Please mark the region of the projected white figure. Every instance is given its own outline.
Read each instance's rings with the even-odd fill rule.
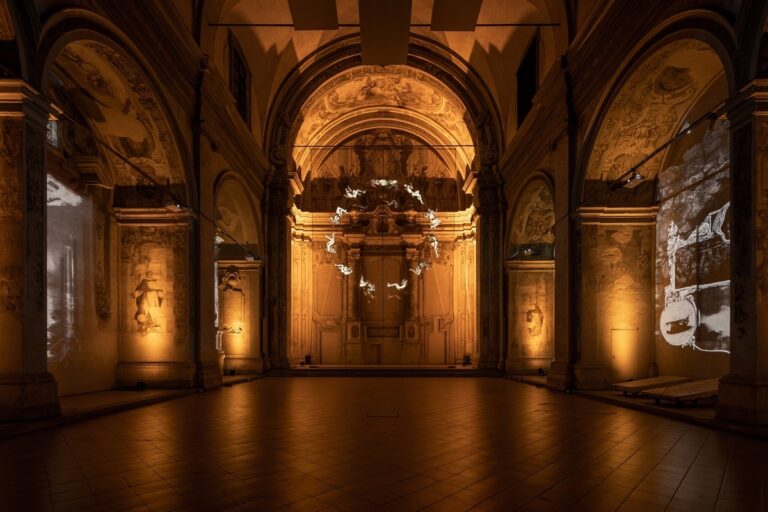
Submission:
[[[439,258],[439,243],[436,237],[430,234],[427,238],[429,244],[432,248],[434,252],[436,258]]]
[[[407,287],[408,283],[407,279],[404,279],[400,281],[402,282],[396,283],[387,283],[387,287],[390,288],[394,288],[398,291],[401,291]]]
[[[370,184],[374,187],[377,187],[397,189],[398,184],[397,180],[376,179],[372,179]]]
[[[386,201],[386,203],[385,204],[391,208],[398,208],[399,206],[399,204],[397,200],[392,200],[390,201]]]
[[[420,261],[416,267],[409,269],[409,271],[414,273],[416,276],[420,276],[424,270],[428,268],[429,264],[425,261]]]
[[[343,275],[347,276],[352,274],[353,270],[349,267],[345,265],[341,264],[336,264],[335,266]]]
[[[407,192],[413,197],[419,201],[419,203],[424,204],[421,193],[420,191],[414,188],[409,184],[407,184],[404,186]]]
[[[669,284],[664,288],[665,304],[660,316],[660,332],[665,341],[673,346],[690,347],[699,350],[719,352],[730,352],[726,350],[709,350],[697,345],[696,330],[701,325],[706,325],[712,332],[729,333],[730,311],[728,307],[721,306],[720,311],[708,315],[704,318],[696,301],[702,294],[715,289],[728,289],[731,280],[719,280],[711,282],[699,282],[699,278],[703,275],[716,272],[718,263],[717,257],[708,253],[713,249],[704,249],[708,254],[698,255],[693,263],[678,256],[677,251],[718,238],[728,250],[730,242],[723,229],[730,202],[726,202],[722,207],[707,214],[704,220],[685,238],[678,235],[678,227],[674,222],[670,222],[667,243],[667,259],[669,267]],[[701,245],[696,249],[697,253],[703,250]],[[707,267],[702,274],[700,265]],[[688,267],[692,265],[696,267],[693,272]],[[694,273],[694,279],[690,279],[689,273]],[[685,281],[680,284],[679,279]]]
[[[425,218],[429,221],[430,227],[431,229],[435,229],[443,222],[436,217],[436,212],[431,209],[427,209],[429,210],[424,214],[423,214]]]
[[[365,194],[366,192],[365,190],[359,189],[353,189],[348,186],[347,186],[344,193],[344,197],[352,199],[355,199]]]
[[[363,294],[370,298],[374,298],[376,288],[374,284],[369,282],[362,275],[358,286],[363,289]]]
[[[334,246],[335,242],[335,233],[331,233],[331,235],[325,235],[326,241],[327,239],[326,246],[326,252],[330,253],[331,254],[335,254],[336,250]]]
[[[348,214],[347,210],[341,207],[337,207],[336,209],[336,213],[331,217],[330,218],[332,224],[334,225],[338,225],[341,221],[344,214]]]

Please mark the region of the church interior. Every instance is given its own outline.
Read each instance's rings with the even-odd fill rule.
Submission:
[[[768,311],[768,215],[768,2],[759,0],[148,0],[0,0],[0,416],[0,499],[16,510],[480,510],[768,510]]]

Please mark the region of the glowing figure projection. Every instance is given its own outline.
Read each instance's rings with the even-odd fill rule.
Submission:
[[[352,274],[353,270],[349,267],[345,265],[341,264],[336,264],[335,266],[343,275],[347,276]]]
[[[408,193],[422,204],[424,204],[421,193],[419,190],[415,189],[412,185],[408,184],[407,183],[404,187]]]
[[[341,207],[337,207],[336,209],[336,213],[332,216],[330,218],[332,224],[334,225],[338,225],[341,223],[342,217],[344,214],[348,214],[347,210]]]
[[[335,244],[335,233],[331,233],[330,235],[325,235],[326,241],[326,246],[325,250],[330,254],[335,254],[336,250],[334,246]]]
[[[391,208],[399,208],[399,204],[397,200],[389,200],[391,201],[386,201],[386,205]]]
[[[665,341],[671,345],[711,352],[728,352],[730,325],[730,309],[726,300],[715,310],[710,303],[716,304],[729,294],[730,280],[721,278],[728,275],[722,269],[727,267],[730,241],[723,229],[730,202],[726,202],[721,208],[708,213],[702,222],[686,237],[678,235],[678,226],[670,221],[667,243],[667,259],[669,271],[669,284],[664,287],[665,303],[660,315],[660,332]]]
[[[437,218],[435,210],[430,209],[424,214],[424,216],[428,221],[431,229],[435,229],[443,222]]]
[[[373,299],[375,296],[375,292],[376,288],[374,284],[369,282],[362,275],[359,282],[359,287],[363,289],[363,294],[367,296],[369,299]]]
[[[416,276],[420,276],[424,270],[426,270],[429,266],[429,264],[425,261],[420,261],[416,267],[409,269],[409,271],[414,273]]]
[[[407,287],[408,283],[407,279],[403,279],[398,284],[397,282],[393,283],[387,283],[387,287],[390,288],[394,288],[398,291],[402,291],[403,290]]]
[[[372,179],[370,184],[374,187],[397,189],[398,185],[398,181],[396,180],[376,179]]]
[[[347,186],[344,193],[344,197],[351,199],[355,199],[365,194],[366,192],[365,190],[361,189],[353,189],[348,186]]]
[[[432,248],[434,252],[436,258],[439,258],[439,243],[436,237],[430,234],[427,238],[429,244]]]

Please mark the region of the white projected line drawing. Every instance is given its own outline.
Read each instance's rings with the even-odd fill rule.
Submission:
[[[398,291],[401,291],[406,288],[408,283],[407,279],[404,279],[400,281],[402,282],[396,283],[387,283],[387,287],[390,288],[394,288]]]
[[[424,270],[428,268],[429,264],[425,261],[420,261],[416,267],[409,269],[409,271],[414,273],[416,276],[420,276]]]
[[[397,189],[398,184],[397,180],[376,179],[372,179],[370,184],[374,187],[380,187]]]
[[[330,216],[331,224],[336,225],[340,224],[342,217],[344,214],[348,214],[347,210],[339,206],[339,207],[336,208],[336,212],[331,218]]]
[[[700,291],[715,288],[724,288],[730,286],[730,280],[688,284],[678,288],[678,250],[713,239],[719,238],[725,246],[730,246],[730,241],[723,229],[730,201],[720,208],[707,214],[704,220],[685,238],[678,235],[678,227],[674,222],[670,222],[667,243],[667,259],[669,267],[669,284],[664,288],[665,304],[660,316],[660,329],[662,337],[670,345],[684,347],[688,346],[698,350],[714,352],[729,352],[725,350],[708,350],[697,345],[696,332],[699,325],[707,325],[712,330],[726,331],[720,324],[727,326],[730,319],[730,313],[727,308],[702,319],[702,314],[696,302]]]
[[[423,214],[425,218],[429,221],[430,227],[431,229],[435,229],[443,222],[436,217],[436,212],[431,209],[427,209],[429,210],[424,214]]]
[[[409,194],[416,199],[422,204],[424,204],[420,191],[415,189],[410,184],[406,184],[404,187]]]
[[[390,201],[386,201],[386,203],[385,204],[391,208],[398,208],[399,206],[399,204],[397,200],[392,200]]]
[[[373,298],[375,293],[376,288],[375,285],[365,280],[364,276],[361,276],[359,284],[359,287],[363,289],[363,293],[369,298]]]
[[[427,237],[429,245],[432,247],[436,258],[439,258],[439,243],[436,237],[432,235],[430,235]]]
[[[343,275],[347,276],[352,274],[353,270],[349,267],[345,265],[341,264],[336,264],[335,266]]]
[[[352,199],[358,198],[360,196],[366,193],[366,191],[361,189],[353,189],[348,186],[347,186],[344,193],[344,197]]]
[[[335,242],[335,233],[331,233],[331,235],[325,235],[326,241],[327,239],[326,246],[326,251],[331,254],[335,254],[336,250],[334,246]]]

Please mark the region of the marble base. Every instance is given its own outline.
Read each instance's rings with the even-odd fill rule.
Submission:
[[[756,425],[768,425],[768,381],[745,381],[735,376],[727,375],[720,380],[718,402],[716,408],[716,416],[721,419],[731,421]]]
[[[573,368],[574,376],[574,389],[589,390],[610,389],[611,385],[611,369],[601,365],[584,363],[576,363]]]
[[[224,371],[233,370],[239,374],[259,374],[264,372],[264,365],[263,360],[259,357],[255,357],[231,355],[227,355],[224,361]]]
[[[506,372],[509,374],[536,374],[540,368],[546,371],[549,369],[552,363],[550,358],[515,358],[515,359],[506,359]]]
[[[197,365],[197,376],[196,384],[200,386],[203,389],[213,389],[223,385],[223,377],[219,366],[218,362],[206,363],[201,363]]]
[[[61,411],[59,402],[57,385],[51,373],[41,373],[39,374],[0,374],[0,421],[15,421],[32,420],[61,415]]]
[[[196,365],[192,363],[176,363],[172,362],[164,363],[150,363],[139,362],[135,363],[117,363],[116,388],[135,388],[138,382],[144,382],[148,388],[181,389],[186,389],[196,387]],[[214,370],[222,379],[218,370],[218,365],[213,363]]]
[[[566,363],[553,362],[550,367],[547,376],[547,387],[553,389],[563,391],[573,389],[574,385],[574,378],[572,368]]]

